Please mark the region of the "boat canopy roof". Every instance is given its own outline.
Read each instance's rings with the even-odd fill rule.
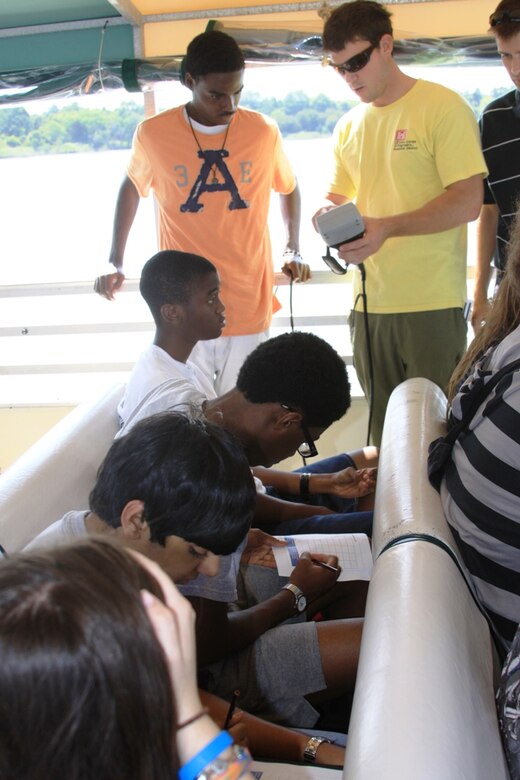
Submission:
[[[216,27],[232,35],[243,49],[248,65],[288,63],[293,65],[322,57],[321,36],[324,15],[342,0],[322,0],[307,2],[265,0],[260,4],[245,0],[3,0],[0,6],[0,105],[44,97],[92,93],[101,89],[126,87],[130,92],[150,89],[155,80],[178,79],[181,60],[189,40],[207,28]],[[417,64],[477,64],[498,59],[494,39],[488,32],[488,18],[494,2],[488,0],[387,0],[386,5],[392,13],[396,45],[396,57],[399,61]]]

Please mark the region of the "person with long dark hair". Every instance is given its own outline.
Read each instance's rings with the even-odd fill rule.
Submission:
[[[201,704],[197,690],[193,610],[158,566],[137,553],[129,552],[102,539],[91,539],[41,552],[22,553],[0,563],[0,776],[6,780],[172,780],[180,766],[179,777],[190,780],[219,758],[223,778],[250,778],[248,751],[234,746],[228,732],[220,732]]]

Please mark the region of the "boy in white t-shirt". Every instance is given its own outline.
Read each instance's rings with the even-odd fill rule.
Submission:
[[[122,425],[126,424],[157,393],[162,397],[161,410],[174,406],[179,407],[185,404],[201,404],[205,399],[216,397],[213,386],[199,368],[188,360],[196,342],[219,337],[225,324],[224,306],[219,296],[220,280],[215,266],[206,259],[194,254],[171,250],[164,250],[154,255],[144,266],[140,281],[140,292],[150,309],[156,325],[154,341],[142,354],[134,367],[118,410]]]
[[[190,355],[197,342],[217,337],[225,324],[224,305],[220,299],[220,280],[214,265],[201,256],[165,249],[153,256],[144,266],[139,289],[150,310],[157,326],[154,340],[137,361],[118,409],[122,424],[120,435],[124,435],[139,420],[163,411],[206,412],[215,402],[220,409],[221,398],[227,409],[222,421],[223,426],[234,432],[246,450],[252,436],[243,416],[231,411],[227,399],[235,397],[236,389],[217,398],[213,387],[199,368],[190,361]],[[375,484],[376,449],[369,447],[352,453],[344,453],[306,467],[304,474],[260,469],[257,474],[268,490],[257,480],[258,493],[256,523],[270,533],[345,532],[372,533],[371,499]],[[293,333],[270,339],[255,350],[249,365],[256,366],[253,384],[260,385],[259,370],[276,396],[278,381],[276,375],[288,369],[288,357],[301,368],[297,375],[304,384],[311,376],[300,376],[302,366],[312,363],[314,370],[323,364],[335,377],[339,367],[339,375],[333,383],[344,393],[337,412],[327,419],[328,423],[342,416],[350,405],[348,376],[338,355],[324,359],[330,350],[329,344],[311,334]],[[334,390],[329,386],[323,397],[324,406],[335,407]],[[251,466],[262,466],[262,460],[248,454]],[[365,496],[369,499],[360,505],[358,499]],[[295,365],[290,370],[296,380]]]

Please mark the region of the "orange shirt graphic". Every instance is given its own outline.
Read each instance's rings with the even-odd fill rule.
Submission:
[[[269,327],[272,315],[279,307],[273,292],[273,266],[267,220],[272,190],[284,194],[292,192],[297,182],[283,149],[280,132],[273,121],[259,113],[239,108],[229,127],[224,149],[222,149],[225,133],[210,135],[197,132],[197,137],[205,155],[201,155],[186,119],[183,106],[161,113],[141,123],[136,130],[128,173],[140,195],[146,197],[152,189],[158,203],[160,218],[160,248],[192,252],[210,259],[218,269],[222,284],[221,297],[226,306],[227,325],[223,335],[242,335],[260,332]]]

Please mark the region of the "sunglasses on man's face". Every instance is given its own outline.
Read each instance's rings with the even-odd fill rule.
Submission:
[[[373,44],[366,49],[350,58],[345,62],[341,64],[336,64],[329,60],[329,65],[335,69],[340,74],[357,72],[364,68],[368,63],[372,53],[378,46],[378,44]]]
[[[514,23],[520,23],[520,9],[512,13],[505,11],[492,14],[489,19],[489,23],[492,28],[503,24]]]

